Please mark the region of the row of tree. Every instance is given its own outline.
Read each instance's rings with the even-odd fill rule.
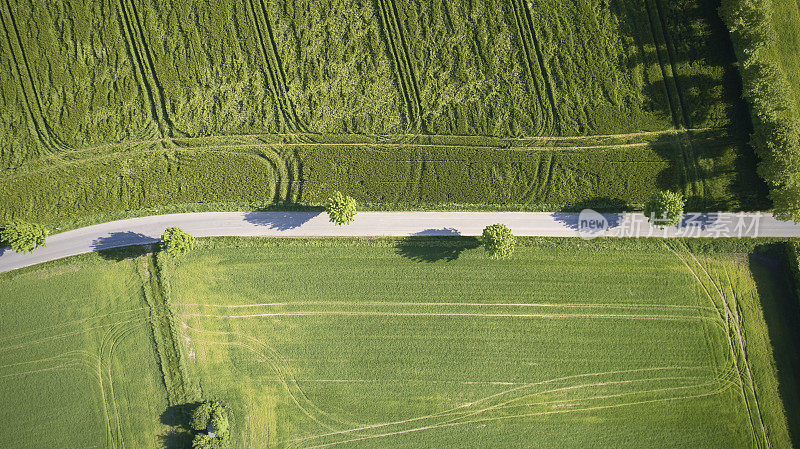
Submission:
[[[781,66],[771,53],[777,37],[772,21],[772,0],[722,0],[719,12],[729,30],[736,51],[743,83],[744,96],[750,104],[754,132],[751,137],[751,144],[761,160],[757,171],[770,187],[769,196],[773,203],[773,212],[778,219],[800,221],[800,125],[795,95]]]
[[[48,232],[44,226],[20,220],[15,220],[4,225],[0,230],[0,244],[6,243],[17,253],[31,252],[39,246],[45,246]],[[660,192],[652,197],[645,206],[645,214],[655,225],[668,226],[677,224],[683,215],[684,201],[682,195],[672,192]],[[482,242],[492,258],[507,258],[514,252],[515,239],[510,229],[505,224],[495,224],[484,228],[482,235]],[[170,227],[164,231],[159,244],[160,249],[173,257],[183,256],[194,248],[196,238],[177,227]],[[338,225],[350,224],[357,213],[357,202],[351,197],[336,192],[326,203],[326,208],[330,221]]]

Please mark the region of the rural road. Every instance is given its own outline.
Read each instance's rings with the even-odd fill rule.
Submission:
[[[156,242],[166,227],[177,226],[198,237],[217,236],[324,237],[433,236],[479,236],[485,226],[496,223],[505,223],[517,236],[579,237],[588,224],[599,225],[597,236],[636,237],[800,237],[800,225],[778,221],[769,214],[750,213],[688,214],[681,225],[663,229],[651,227],[642,214],[606,214],[580,215],[576,213],[528,212],[360,212],[352,224],[344,226],[336,226],[329,222],[326,214],[319,212],[202,212],[148,216],[110,222],[86,227],[53,235],[48,238],[47,246],[28,254],[18,254],[8,248],[0,248],[0,273],[64,257],[122,246]]]

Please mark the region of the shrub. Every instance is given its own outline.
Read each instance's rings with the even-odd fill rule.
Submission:
[[[182,256],[191,251],[194,247],[195,240],[193,236],[185,232],[181,229],[177,227],[171,227],[166,229],[162,236],[160,245],[162,250],[173,257],[177,257]]]
[[[48,231],[41,225],[31,223],[21,220],[13,220],[5,225],[0,232],[0,241],[7,243],[16,253],[26,253],[31,252],[39,246],[46,246],[46,238]]]
[[[357,203],[352,197],[344,196],[341,192],[337,191],[327,200],[325,207],[330,219],[330,221],[338,225],[348,224],[352,222],[357,212]]]
[[[513,253],[515,245],[515,238],[510,229],[505,224],[495,224],[486,227],[483,231],[482,236],[482,241],[491,258],[495,259],[508,257]]]
[[[215,401],[203,401],[194,411],[191,418],[190,425],[192,429],[204,435],[209,425],[213,428],[214,433],[222,440],[226,439],[229,433],[229,422],[228,413],[225,407],[222,403]]]
[[[677,225],[683,215],[685,202],[683,196],[679,193],[668,191],[663,191],[656,194],[645,204],[644,213],[651,223],[658,226],[668,226]]]

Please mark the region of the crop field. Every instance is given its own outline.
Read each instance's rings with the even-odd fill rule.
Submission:
[[[697,208],[759,209],[765,207],[763,189],[752,170],[753,154],[746,144],[747,121],[729,39],[711,0],[623,2],[547,0],[543,2],[440,0],[325,1],[295,0],[290,2],[149,0],[49,2],[0,1],[0,103],[0,219],[19,217],[50,223],[69,218],[173,204],[260,201],[317,203],[336,188],[366,203],[392,204],[396,208],[448,203],[558,209],[586,205],[619,204],[638,205],[655,190],[684,190]]]
[[[695,254],[682,242],[645,244],[600,242],[561,245],[556,241],[525,240],[512,259],[490,263],[473,239],[368,240],[253,241],[220,239],[207,244],[167,269],[185,372],[209,398],[224,398],[232,407],[235,446],[304,447],[452,447],[467,441],[483,447],[559,446],[694,447],[788,447],[791,443],[778,386],[770,339],[761,305],[777,302],[785,292],[767,261],[740,254]]]
[[[154,353],[147,309],[142,291],[139,262],[128,260],[116,263],[91,254],[0,276],[0,314],[4,318],[0,336],[0,419],[12,430],[0,432],[0,447],[156,447],[167,428],[158,419],[167,407],[165,391]]]

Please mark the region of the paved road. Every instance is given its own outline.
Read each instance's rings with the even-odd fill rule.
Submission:
[[[329,222],[326,214],[317,212],[205,212],[149,216],[105,223],[56,234],[48,238],[47,246],[28,254],[18,254],[7,248],[0,248],[0,272],[74,255],[122,246],[156,242],[167,226],[178,226],[197,237],[214,236],[256,236],[295,237],[346,236],[350,237],[480,235],[485,226],[496,223],[505,223],[518,236],[552,236],[571,237],[588,236],[587,230],[598,229],[597,235],[624,237],[672,237],[676,236],[695,237],[755,236],[764,237],[800,237],[800,225],[778,221],[768,214],[689,214],[682,225],[661,230],[650,226],[641,214],[601,214],[506,212],[361,212],[351,225],[337,227]]]

